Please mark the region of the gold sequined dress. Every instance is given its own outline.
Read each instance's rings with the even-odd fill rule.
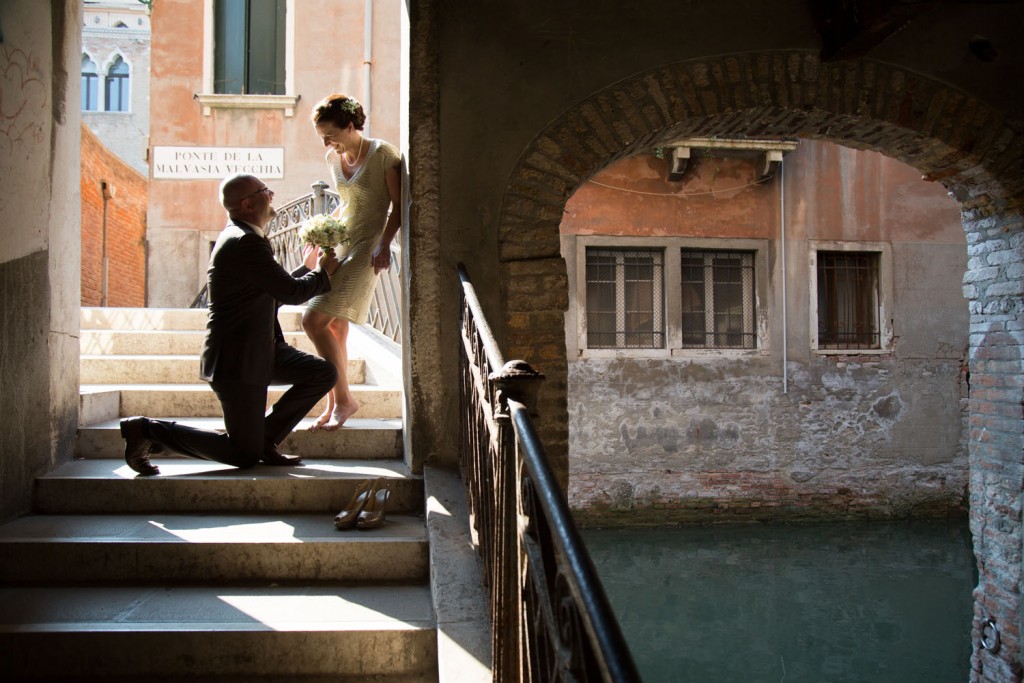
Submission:
[[[342,172],[340,155],[330,149],[326,157],[340,200],[340,220],[347,225],[350,243],[335,248],[340,261],[351,255],[351,259],[341,265],[331,277],[331,291],[317,296],[310,300],[307,308],[338,318],[361,324],[366,322],[377,277],[371,263],[372,253],[385,228],[388,209],[391,203],[385,180],[386,172],[398,164],[400,157],[398,150],[391,144],[382,140],[366,138],[369,145],[364,161],[351,178],[346,178]]]

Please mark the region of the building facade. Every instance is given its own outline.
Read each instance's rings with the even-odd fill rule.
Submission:
[[[923,182],[913,168],[878,154],[813,140],[687,139],[611,164],[583,185],[567,203],[560,234],[570,287],[565,336],[568,362],[569,497],[578,518],[589,523],[634,525],[680,522],[929,516],[966,513],[968,310],[955,274],[966,269],[966,246],[957,206],[940,185]]]
[[[205,283],[209,252],[226,219],[216,191],[221,180],[235,171],[258,174],[275,192],[278,206],[309,192],[312,184],[328,178],[323,147],[309,120],[315,104],[326,95],[340,91],[360,100],[369,117],[364,133],[402,146],[400,106],[403,16],[401,0],[251,0],[229,4],[218,0],[160,0],[152,8],[152,113],[150,140],[150,190],[147,234],[149,246],[148,275],[149,306],[188,306]]]
[[[148,175],[147,151],[150,114],[150,18],[146,6],[136,0],[87,0],[84,4],[82,30],[81,106],[83,120],[107,148],[144,176]]]

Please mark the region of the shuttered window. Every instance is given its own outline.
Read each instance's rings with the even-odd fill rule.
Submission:
[[[214,22],[214,92],[221,94],[258,94],[285,95],[285,16],[286,0],[216,0]]]

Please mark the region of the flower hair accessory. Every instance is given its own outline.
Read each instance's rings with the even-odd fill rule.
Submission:
[[[349,240],[347,226],[332,216],[324,214],[320,214],[312,217],[303,222],[299,230],[299,237],[302,243],[314,245],[324,249],[332,248],[336,245],[347,244]]]
[[[348,98],[339,104],[340,109],[354,116],[356,115],[361,105],[355,98]]]

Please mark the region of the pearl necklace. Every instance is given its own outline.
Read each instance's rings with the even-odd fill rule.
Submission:
[[[345,158],[348,156],[347,153],[342,155],[342,161],[346,163],[350,168],[354,168],[359,161],[362,155],[363,145],[365,138],[361,137],[360,142],[359,149],[355,161],[350,162]]]

